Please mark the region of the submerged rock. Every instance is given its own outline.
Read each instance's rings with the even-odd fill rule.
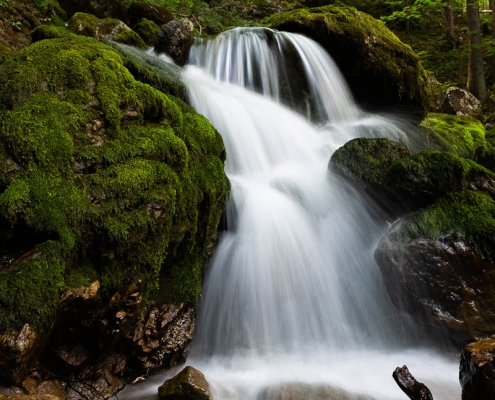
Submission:
[[[379,244],[375,252],[375,258],[380,268],[389,296],[398,308],[411,314],[419,325],[427,326],[429,330],[435,328],[440,332],[448,332],[448,336],[459,343],[467,343],[479,337],[495,333],[495,290],[491,283],[495,278],[495,202],[488,196],[478,192],[467,191],[447,195],[433,204],[402,219],[393,225]]]
[[[433,400],[433,397],[429,389],[422,383],[417,381],[408,370],[407,366],[404,365],[402,368],[398,367],[395,370],[393,374],[393,378],[404,393],[412,400]]]
[[[427,85],[428,78],[416,55],[409,46],[403,44],[384,24],[370,16],[350,7],[328,6],[311,9],[299,9],[269,18],[270,26],[275,29],[303,34],[320,43],[331,55],[344,75],[357,101],[365,106],[386,110],[401,109],[407,110],[409,116],[415,116],[419,121],[427,110],[431,109],[434,96],[430,93],[430,89]]]
[[[311,384],[296,382],[290,382],[265,388],[258,395],[257,400],[298,400],[302,399],[309,400],[375,400],[372,397],[349,392],[342,389],[322,384]]]
[[[159,398],[163,400],[211,400],[212,398],[210,392],[209,385],[204,376],[201,372],[192,367],[187,366],[178,374],[164,383],[158,390]]]
[[[185,18],[176,21],[172,21],[162,26],[161,31],[158,35],[157,41],[154,48],[156,52],[160,53],[165,52],[171,56],[178,65],[184,65],[187,60],[189,52],[194,40],[194,27],[192,22]]]
[[[462,400],[491,400],[495,398],[495,336],[491,337],[482,339],[468,345],[463,350],[461,356],[459,374],[459,379],[462,389]]]

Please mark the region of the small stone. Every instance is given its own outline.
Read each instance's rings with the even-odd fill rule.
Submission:
[[[493,400],[495,397],[495,335],[467,345],[461,354],[461,358],[459,372],[459,378],[462,389],[462,400]]]
[[[160,399],[167,400],[211,400],[212,398],[209,389],[209,385],[204,376],[201,372],[192,367],[188,366],[182,370],[179,374],[168,380],[161,386],[160,386],[158,391]]]
[[[422,383],[417,381],[412,375],[405,364],[402,368],[398,367],[395,370],[393,374],[393,378],[404,393],[412,400],[433,400],[433,397],[429,389]]]

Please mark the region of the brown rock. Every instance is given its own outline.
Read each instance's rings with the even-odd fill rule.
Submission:
[[[397,367],[393,373],[393,377],[396,382],[403,392],[412,400],[433,400],[433,397],[429,389],[422,383],[417,381],[408,370],[407,366],[404,365],[402,368]]]
[[[188,366],[182,370],[179,374],[168,380],[161,386],[160,386],[158,391],[160,399],[169,400],[211,400],[211,396],[208,383],[202,373],[192,367]]]
[[[46,394],[24,395],[4,395],[0,394],[0,400],[60,400],[62,399],[58,397],[51,394]]]
[[[60,303],[61,307],[65,307],[73,301],[77,299],[84,302],[95,299],[99,291],[100,287],[100,281],[94,281],[87,287],[74,288],[69,290],[60,297]]]
[[[187,60],[189,52],[194,40],[194,36],[193,32],[194,28],[193,23],[187,19],[184,18],[176,21],[171,21],[163,26],[161,31],[158,36],[157,41],[154,48],[156,52],[160,53],[165,52],[171,56],[178,65],[184,65]]]
[[[467,345],[461,355],[459,374],[459,378],[462,389],[462,400],[493,400],[495,397],[495,335]]]

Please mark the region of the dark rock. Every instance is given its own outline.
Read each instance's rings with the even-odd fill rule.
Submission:
[[[428,79],[416,55],[409,46],[404,45],[384,24],[368,15],[349,7],[329,6],[309,10],[301,9],[274,16],[269,20],[271,27],[280,30],[303,34],[320,43],[329,53],[335,61],[344,75],[357,101],[362,105],[387,111],[400,109],[407,110],[409,115],[420,121],[425,113],[432,108],[432,96],[426,83]]]
[[[451,87],[445,92],[444,101],[442,108],[442,112],[448,114],[470,116],[475,118],[480,116],[482,112],[482,107],[480,101],[476,97],[466,90],[455,87]]]
[[[0,394],[0,400],[61,400],[61,398],[51,394],[45,394],[23,395],[4,395]]]
[[[158,390],[159,398],[163,400],[211,400],[212,398],[210,392],[209,385],[204,376],[201,372],[189,366],[187,366],[178,374],[164,383]]]
[[[175,19],[174,18],[173,15],[165,8],[157,5],[144,2],[135,2],[130,5],[128,12],[129,17],[128,21],[130,26],[134,26],[136,24],[142,19],[144,18],[151,21],[160,26],[165,24]]]
[[[143,40],[148,46],[154,46],[157,40],[159,34],[161,30],[159,26],[152,21],[147,19],[143,18],[136,24],[131,27]]]
[[[158,36],[157,41],[154,48],[156,52],[160,53],[165,52],[171,56],[178,65],[184,65],[187,60],[189,52],[194,40],[194,33],[193,35],[194,28],[193,23],[187,19],[184,18],[177,21],[172,21],[162,26],[161,31]]]
[[[290,382],[265,388],[258,395],[257,400],[298,400],[302,399],[309,400],[374,400],[372,397],[349,392],[342,389],[326,385],[310,384],[295,382]]]
[[[431,204],[441,197],[449,193],[468,189],[481,191],[495,198],[495,174],[472,161],[447,153],[436,151],[425,151],[415,155],[403,158],[394,163],[388,170],[383,180],[383,185],[387,190],[389,197],[400,210],[407,211],[415,210]]]
[[[354,185],[357,189],[362,190],[380,204],[384,208],[388,208],[388,203],[382,186],[383,180],[388,169],[391,165],[400,159],[410,154],[407,148],[403,144],[386,139],[357,138],[350,141],[333,153],[328,167],[333,171],[341,175]]]
[[[433,400],[433,397],[429,389],[422,383],[417,381],[408,370],[407,366],[404,365],[402,368],[398,367],[395,370],[392,375],[394,379],[403,392],[412,400]]]
[[[396,222],[380,242],[375,252],[375,258],[380,268],[389,295],[396,307],[411,314],[420,326],[428,326],[429,330],[436,328],[440,338],[442,332],[448,332],[448,337],[459,343],[467,343],[479,337],[495,333],[495,291],[492,283],[495,279],[495,203],[490,197],[478,192],[466,191],[445,196],[434,204]]]
[[[24,380],[32,366],[33,362],[46,344],[47,339],[47,335],[34,332],[28,324],[25,324],[20,331],[13,331],[0,335],[0,379],[14,384],[18,384]]]
[[[98,18],[117,18],[123,21],[127,21],[128,17],[128,9],[124,2],[120,0],[109,1],[105,0],[58,0],[60,5],[67,13],[67,17],[70,18],[74,14],[78,12],[84,12],[82,13],[92,14]]]
[[[495,397],[495,336],[482,339],[468,345],[463,350],[461,356],[459,374],[459,379],[462,389],[462,400],[493,400]]]

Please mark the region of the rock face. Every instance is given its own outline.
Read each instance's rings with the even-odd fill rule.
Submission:
[[[357,101],[366,107],[384,109],[408,109],[408,115],[414,114],[419,122],[425,112],[430,109],[432,100],[426,83],[428,79],[416,55],[409,46],[404,45],[397,37],[380,22],[368,15],[360,12],[353,8],[330,6],[311,9],[300,9],[272,17],[269,21],[272,28],[280,30],[304,34],[318,42],[330,53],[344,75]]]
[[[495,337],[492,336],[467,345],[461,355],[459,378],[462,389],[462,400],[492,400],[495,396]]]
[[[187,60],[188,54],[194,40],[194,27],[191,21],[184,18],[177,21],[172,21],[162,26],[161,31],[158,35],[157,41],[154,48],[157,53],[165,52],[171,56],[178,65],[184,65]]]
[[[375,400],[368,396],[352,393],[341,389],[326,385],[310,384],[295,382],[290,382],[263,389],[258,395],[257,400],[297,400],[301,399],[310,400]]]
[[[412,400],[433,400],[433,397],[429,389],[422,383],[417,381],[408,370],[407,366],[404,365],[403,368],[397,367],[393,374],[393,378],[404,393]]]
[[[436,328],[440,332],[448,332],[449,336],[459,343],[466,343],[495,332],[495,291],[491,283],[495,278],[495,202],[488,196],[479,192],[465,191],[444,196],[432,205],[420,210],[396,223],[380,242],[375,252],[375,258],[381,270],[389,295],[396,306],[414,316],[420,326],[423,322],[429,329]]]
[[[77,372],[79,376],[99,383],[102,398],[114,391],[119,380],[126,372],[166,367],[183,359],[193,331],[191,307],[200,295],[203,269],[228,195],[228,183],[224,171],[225,151],[221,137],[206,119],[182,101],[135,80],[118,52],[95,39],[68,34],[62,37],[39,41],[18,53],[0,61],[0,273],[0,337],[9,350],[0,352],[0,358],[7,368],[0,368],[1,380],[20,382],[29,371],[39,350],[22,352],[31,347],[14,344],[26,325],[42,341],[46,356],[46,368]],[[135,355],[123,356],[127,345],[134,349]],[[155,341],[165,348],[157,350]]]
[[[444,102],[442,108],[442,112],[447,114],[468,116],[475,117],[479,117],[482,112],[482,107],[480,102],[474,95],[463,89],[455,87],[451,87],[445,93]]]
[[[159,398],[163,400],[211,400],[212,398],[210,392],[208,383],[202,373],[192,367],[188,366],[182,370],[179,374],[168,380],[158,389]]]

